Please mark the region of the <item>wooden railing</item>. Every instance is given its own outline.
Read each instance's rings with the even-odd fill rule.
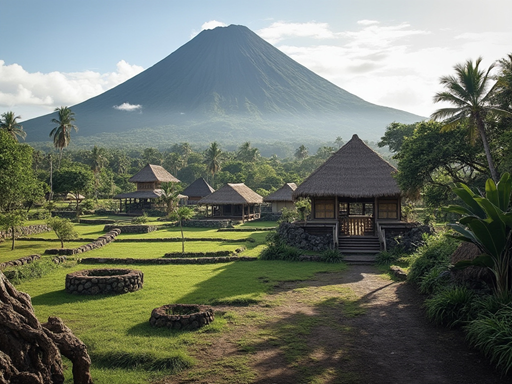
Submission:
[[[369,216],[351,216],[349,217],[345,217],[340,220],[341,226],[341,232],[345,235],[351,236],[355,236],[374,235],[373,218]]]
[[[375,226],[377,234],[379,239],[379,242],[381,247],[381,251],[386,251],[387,249],[387,247],[385,235],[385,229],[381,227],[381,226],[377,221]]]

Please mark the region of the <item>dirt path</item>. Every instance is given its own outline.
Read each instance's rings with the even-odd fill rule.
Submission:
[[[192,353],[199,362],[193,369],[163,381],[161,383],[295,383],[372,383],[456,384],[511,383],[512,379],[504,379],[490,367],[478,352],[469,350],[461,332],[435,327],[427,321],[421,308],[422,299],[412,287],[404,283],[397,283],[379,275],[377,269],[371,266],[351,266],[343,273],[324,273],[307,282],[288,282],[277,285],[266,301],[257,306],[220,308],[230,322],[229,331],[220,335],[209,335],[203,344],[195,346]]]

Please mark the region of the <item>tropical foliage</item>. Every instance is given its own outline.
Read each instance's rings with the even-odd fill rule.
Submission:
[[[462,267],[471,265],[484,266],[491,270],[495,278],[495,291],[498,296],[505,296],[509,294],[511,289],[512,227],[511,195],[512,187],[512,179],[509,174],[505,173],[496,185],[492,179],[488,179],[485,186],[485,196],[481,196],[475,193],[464,184],[460,184],[452,190],[466,205],[453,205],[446,208],[448,211],[463,215],[458,224],[451,224],[450,227],[457,232],[454,237],[459,240],[474,243],[483,254],[471,261],[461,261],[455,266]]]
[[[60,160],[62,157],[62,153],[63,149],[69,145],[71,139],[70,134],[72,130],[78,131],[78,127],[74,125],[75,119],[75,115],[69,107],[63,107],[57,108],[55,110],[58,114],[58,119],[53,118],[51,122],[58,125],[50,131],[50,137],[53,137],[54,146],[59,149],[60,154],[59,161],[60,166]]]
[[[21,116],[16,116],[14,112],[10,111],[2,114],[0,120],[0,129],[6,130],[14,139],[18,141],[18,138],[26,139],[26,132],[23,131],[22,125],[17,122],[17,119],[21,119]]]

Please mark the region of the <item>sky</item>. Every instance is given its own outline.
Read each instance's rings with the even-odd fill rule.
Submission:
[[[439,77],[454,74],[453,65],[482,57],[485,68],[512,52],[512,0],[202,0],[0,0],[0,112],[13,111],[24,120],[46,114],[61,106],[71,106],[102,93],[155,64],[189,41],[202,30],[232,24],[245,25],[264,39],[301,64],[340,87],[370,102],[407,111],[426,117],[442,106],[432,102],[434,94],[443,90],[439,82]]]

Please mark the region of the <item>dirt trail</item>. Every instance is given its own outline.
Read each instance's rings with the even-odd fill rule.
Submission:
[[[220,308],[236,315],[226,334],[211,336],[207,343],[195,348],[194,354],[199,363],[192,370],[167,379],[161,383],[268,383],[285,384],[289,383],[398,384],[485,384],[512,383],[511,379],[501,377],[483,358],[477,351],[470,350],[465,342],[463,333],[434,326],[427,321],[421,307],[422,299],[413,287],[405,283],[394,282],[380,275],[374,266],[351,266],[343,273],[321,273],[308,282],[288,282],[279,284],[262,305],[239,308]]]

